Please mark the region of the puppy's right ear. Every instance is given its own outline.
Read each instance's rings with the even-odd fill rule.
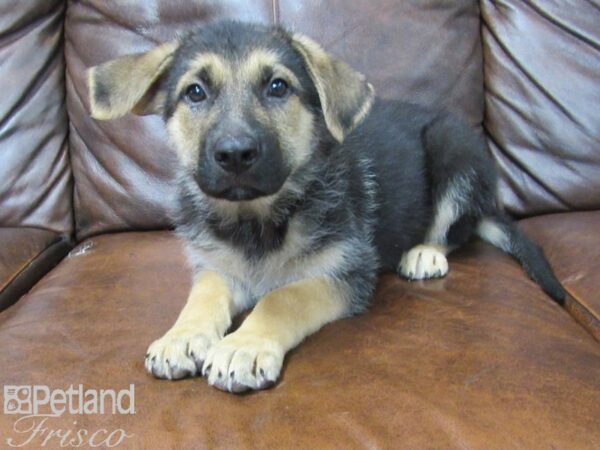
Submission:
[[[161,113],[164,106],[165,96],[158,87],[159,79],[171,62],[175,51],[177,47],[177,43],[167,43],[147,52],[125,56],[88,69],[88,84],[91,114],[95,119],[106,120],[120,117],[131,111],[139,115]]]

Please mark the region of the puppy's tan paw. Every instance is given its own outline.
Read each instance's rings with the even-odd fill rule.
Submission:
[[[145,359],[145,369],[155,377],[173,380],[197,375],[201,373],[202,367],[210,348],[220,338],[215,334],[201,333],[196,329],[183,329],[179,330],[171,330],[161,338],[155,341],[149,346]]]
[[[209,384],[221,390],[237,393],[252,389],[255,390],[268,388],[273,385],[279,376],[284,358],[284,351],[280,344],[273,340],[247,333],[234,332],[221,340],[210,349],[203,370],[203,375],[207,376]]]
[[[443,248],[432,245],[417,245],[407,252],[403,254],[399,266],[399,273],[410,280],[418,280],[432,278],[439,278],[445,276],[448,271],[448,263]]]

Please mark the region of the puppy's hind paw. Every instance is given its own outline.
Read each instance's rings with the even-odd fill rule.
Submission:
[[[410,280],[419,280],[433,278],[440,278],[445,276],[448,271],[448,263],[445,254],[445,248],[433,245],[422,244],[414,247],[403,255],[398,267],[398,272],[404,277]]]

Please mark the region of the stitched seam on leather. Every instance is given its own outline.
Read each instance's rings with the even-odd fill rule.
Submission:
[[[64,103],[67,121],[66,139],[65,143],[66,147],[66,153],[70,170],[70,178],[69,182],[70,186],[70,201],[71,209],[70,213],[71,223],[71,229],[69,234],[70,240],[76,240],[75,203],[75,178],[73,166],[73,157],[71,147],[71,126],[72,122],[70,110],[68,106],[68,98],[69,92],[67,86],[67,57],[66,53],[67,41],[67,17],[69,5],[67,1],[64,6],[62,25],[62,40],[61,44],[62,48],[62,55],[64,71],[62,84]]]

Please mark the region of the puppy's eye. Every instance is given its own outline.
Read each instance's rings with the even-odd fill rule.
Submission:
[[[280,98],[284,96],[288,91],[288,84],[282,79],[278,78],[271,81],[267,89],[267,95],[271,97],[275,97]]]
[[[185,96],[190,102],[197,103],[205,100],[207,97],[205,90],[198,83],[194,83],[187,87],[185,91]]]

